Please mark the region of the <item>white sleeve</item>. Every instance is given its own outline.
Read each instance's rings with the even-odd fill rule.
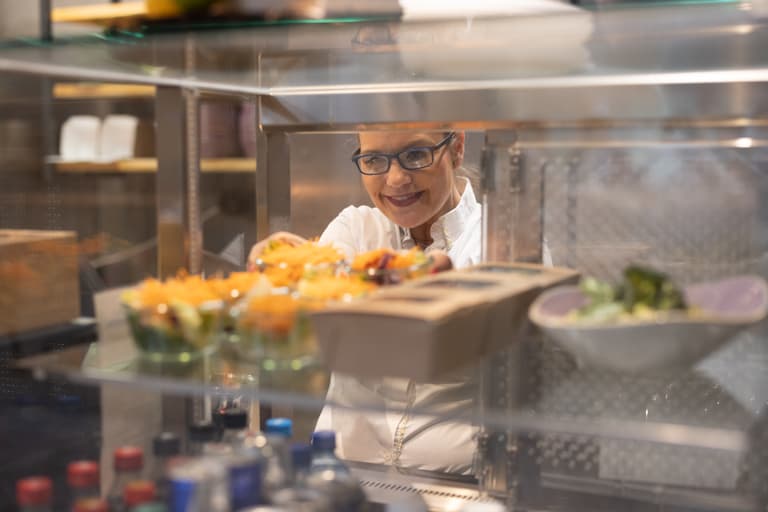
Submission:
[[[334,425],[333,416],[333,406],[326,404],[323,408],[315,426],[314,431],[327,430],[337,431]],[[335,375],[331,372],[329,387],[326,396],[326,400],[339,400],[342,396],[337,384]],[[336,431],[336,450],[337,456],[344,457],[344,451],[343,440],[344,436],[342,432]]]
[[[319,239],[319,243],[325,245],[332,245],[344,253],[347,258],[351,259],[359,252],[353,227],[356,212],[354,207],[347,207],[332,220],[323,232]]]

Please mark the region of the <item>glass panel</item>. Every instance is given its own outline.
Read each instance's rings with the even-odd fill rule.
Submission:
[[[738,78],[752,80],[766,78],[757,70],[767,64],[764,49],[766,33],[762,22],[754,16],[750,2],[719,5],[641,7],[591,12],[576,9],[562,15],[424,22],[385,22],[272,26],[243,29],[159,35],[129,34],[101,36],[50,45],[8,46],[0,54],[3,68],[55,75],[114,81],[133,81],[213,90],[281,94],[311,93],[394,92],[409,90],[456,90],[498,88],[534,88],[559,86],[624,85],[631,83],[707,83],[737,76],[729,73],[673,76],[668,73],[745,71]],[[634,78],[638,73],[647,74],[640,82]]]

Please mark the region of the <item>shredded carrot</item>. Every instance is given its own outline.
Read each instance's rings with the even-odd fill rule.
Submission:
[[[133,306],[145,308],[154,308],[163,304],[170,304],[175,301],[183,302],[193,306],[199,306],[206,302],[219,300],[219,298],[214,292],[208,282],[196,275],[194,276],[181,276],[169,279],[163,282],[156,279],[146,279],[137,287],[135,298],[137,303]]]
[[[353,271],[362,271],[370,269],[406,269],[425,261],[425,255],[418,247],[407,251],[397,251],[385,248],[370,251],[359,254],[354,258],[351,267]]]
[[[373,291],[376,287],[373,283],[364,280],[356,276],[319,276],[313,279],[303,279],[299,282],[298,291],[301,296],[312,299],[323,300],[343,300],[362,296]]]
[[[326,265],[333,265],[343,261],[343,256],[338,250],[331,246],[318,244],[310,241],[297,246],[281,243],[272,244],[261,256],[261,261],[265,264],[264,273],[276,287],[296,285],[308,268]]]
[[[245,312],[240,316],[239,323],[241,328],[259,331],[272,335],[285,336],[289,334],[293,328],[300,312],[316,309],[320,306],[309,301],[286,294],[272,294],[254,297],[249,301]]]
[[[259,283],[259,281],[265,278],[260,274],[256,272],[233,272],[226,278],[217,277],[208,280],[209,285],[215,294],[222,300],[226,302],[231,302],[246,294],[250,290]]]

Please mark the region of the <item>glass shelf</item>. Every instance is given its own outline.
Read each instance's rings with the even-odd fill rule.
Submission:
[[[446,409],[445,402],[408,409],[411,415],[523,432],[630,440],[636,443],[676,445],[717,451],[737,457],[747,448],[746,431],[756,416],[738,390],[749,389],[751,400],[763,390],[765,368],[768,358],[762,345],[750,334],[743,339],[734,341],[732,348],[691,372],[664,376],[630,376],[576,367],[571,359],[548,341],[536,343],[544,351],[536,357],[542,362],[532,376],[540,384],[523,393],[525,398],[516,407],[481,409],[476,399],[480,384],[474,378],[483,363],[462,372],[465,389],[453,395],[457,402]],[[237,359],[233,351],[224,347],[215,355],[187,364],[157,364],[138,357],[132,340],[115,338],[20,360],[19,366],[32,370],[37,379],[61,377],[80,383],[123,385],[182,395],[245,396],[267,402],[317,411],[326,404],[363,411],[399,412],[397,402],[361,399],[353,403],[327,402],[326,395],[329,372],[321,366],[298,371],[261,371],[258,366]],[[365,386],[404,386],[405,380],[385,378],[377,381],[360,380]],[[744,350],[753,352],[751,359],[744,358]]]
[[[520,89],[739,82],[762,82],[768,80],[768,54],[763,51],[768,41],[768,28],[748,2],[689,6],[658,5],[590,12],[576,9],[557,15],[419,22],[363,22],[281,25],[152,35],[127,33],[76,38],[55,43],[6,45],[0,53],[0,70],[79,79],[172,86],[224,93],[284,96],[292,95]]]

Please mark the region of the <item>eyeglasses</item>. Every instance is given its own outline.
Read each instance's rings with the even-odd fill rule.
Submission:
[[[421,170],[430,166],[434,163],[434,155],[436,151],[440,149],[451,141],[456,134],[452,132],[436,144],[431,146],[413,146],[405,149],[397,153],[365,153],[361,154],[359,150],[353,155],[352,160],[356,165],[360,173],[367,175],[378,175],[388,173],[393,158],[396,158],[402,168],[411,171]]]

